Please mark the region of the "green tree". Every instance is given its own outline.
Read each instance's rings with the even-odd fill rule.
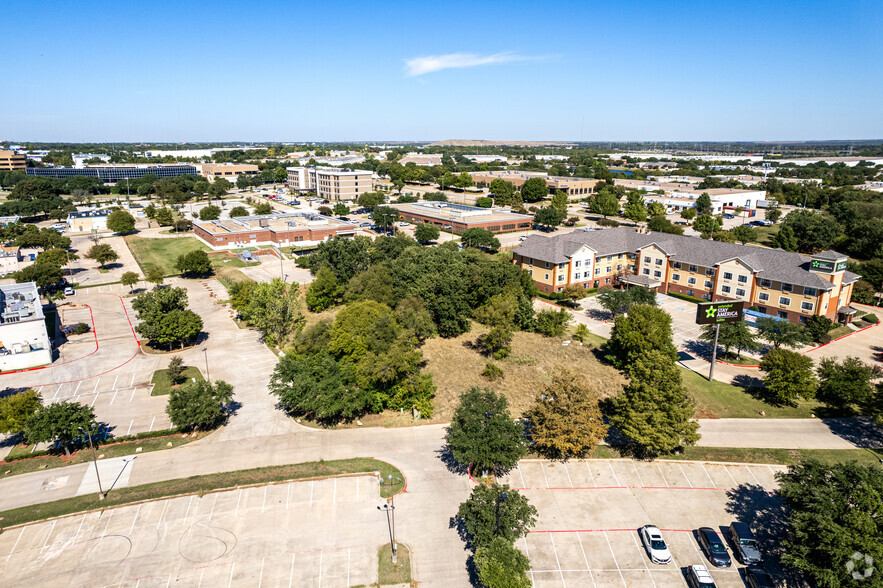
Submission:
[[[281,345],[289,335],[298,333],[303,327],[305,320],[301,311],[300,288],[296,285],[290,285],[275,277],[271,282],[255,284],[249,288],[250,294],[247,305],[241,313],[246,322],[260,331],[267,342],[271,345]]]
[[[493,208],[493,199],[489,197],[480,197],[476,199],[475,206],[483,208]]]
[[[527,573],[530,568],[530,562],[528,558],[503,537],[497,537],[488,544],[477,547],[473,559],[479,581],[485,588],[530,588],[532,584]]]
[[[270,203],[266,202],[258,202],[253,209],[253,214],[258,216],[263,215],[268,215],[273,213],[274,209]]]
[[[758,317],[755,323],[760,338],[773,345],[775,350],[782,346],[793,348],[797,348],[808,342],[808,336],[806,330],[801,326],[784,319],[778,319],[770,317]]]
[[[142,336],[150,340],[152,344],[169,347],[178,344],[183,348],[185,342],[195,339],[202,328],[202,321],[200,317],[187,308],[187,292],[182,288],[154,288],[153,291],[139,293],[132,301],[132,306],[141,322],[135,327],[135,331]]]
[[[713,210],[712,207],[712,202],[710,197],[707,193],[703,192],[696,200],[695,204],[695,208],[699,215],[706,215],[710,216]]]
[[[515,192],[515,187],[512,183],[500,178],[496,178],[491,181],[489,188],[490,193],[492,193],[495,201],[498,206],[511,206],[513,203],[513,199]]]
[[[764,384],[771,401],[781,405],[796,406],[798,398],[809,399],[814,398],[818,386],[818,382],[813,372],[813,362],[811,358],[796,352],[785,349],[775,348],[764,356],[760,365],[760,370],[765,373]]]
[[[154,215],[154,220],[161,226],[171,226],[174,221],[174,216],[172,210],[166,207],[162,207],[164,208],[157,209]]]
[[[377,227],[384,229],[390,229],[399,218],[399,213],[397,209],[387,206],[375,206],[372,212],[372,219]]]
[[[537,517],[537,510],[522,494],[506,485],[493,484],[489,485],[483,483],[474,487],[470,496],[458,509],[458,517],[468,535],[470,546],[476,548],[489,545],[496,539],[502,539],[511,544],[528,533],[535,524]]]
[[[121,209],[117,209],[109,214],[107,220],[107,225],[109,229],[117,233],[127,233],[134,230],[135,223],[135,219],[131,214],[126,211]]]
[[[246,207],[242,206],[236,206],[230,210],[229,215],[230,218],[249,216],[249,213]]]
[[[830,319],[822,315],[814,315],[808,318],[804,326],[807,337],[812,341],[817,343],[821,343],[825,341],[827,333],[835,327],[835,323]]]
[[[162,284],[164,279],[164,275],[162,269],[156,266],[148,266],[145,275],[145,280],[151,283],[158,285]]]
[[[647,210],[644,202],[644,198],[642,194],[638,192],[630,192],[627,196],[627,201],[624,209],[623,216],[635,222],[644,222],[647,218]]]
[[[179,356],[175,355],[170,360],[167,367],[167,372],[168,378],[173,385],[179,385],[185,381],[184,372],[185,367],[183,360]]]
[[[697,422],[693,420],[694,407],[682,385],[680,372],[672,356],[656,349],[648,349],[629,363],[630,382],[621,394],[611,399],[611,425],[635,446],[639,454],[649,456],[672,452],[681,447],[695,444],[699,439]],[[643,306],[634,306],[632,312]]]
[[[288,178],[288,174],[287,170],[283,167],[277,167],[273,173],[275,182],[280,183],[286,182]]]
[[[175,267],[179,271],[186,277],[192,278],[197,277],[213,275],[213,268],[207,252],[200,250],[194,250],[187,253],[179,255],[176,261]]]
[[[878,568],[869,579],[860,578],[868,566],[863,558],[856,560],[852,558],[857,553],[868,556],[878,567],[883,558],[883,522],[880,515],[883,510],[883,469],[876,465],[861,465],[854,461],[830,465],[814,460],[808,460],[799,465],[791,466],[787,472],[776,475],[779,486],[779,495],[787,505],[788,531],[784,536],[782,563],[804,573],[818,586],[826,588],[880,586],[880,573]],[[852,572],[858,572],[860,580],[854,577]]]
[[[674,361],[677,357],[677,351],[672,341],[671,317],[663,309],[646,304],[636,304],[631,306],[627,316],[616,316],[608,345],[608,358],[617,368],[624,369],[649,352],[655,350]]]
[[[225,178],[217,178],[212,182],[208,192],[210,196],[217,198],[221,198],[226,195],[233,186],[231,182]]]
[[[652,201],[647,206],[647,214],[651,217],[662,216],[663,218],[666,214],[666,209],[664,205],[660,202]]]
[[[476,345],[486,353],[493,355],[496,359],[501,359],[509,355],[514,326],[515,315],[517,311],[517,303],[513,296],[500,295],[493,297],[487,304],[475,310],[474,317],[481,323],[490,327],[490,331],[479,337]]]
[[[765,209],[765,220],[769,220],[770,222],[775,223],[781,218],[782,212],[779,208],[775,207]]]
[[[430,223],[421,223],[416,226],[414,236],[419,243],[428,243],[434,241],[440,237],[440,230],[438,226]]]
[[[722,223],[717,219],[709,215],[702,214],[695,217],[693,224],[693,228],[704,236],[706,237],[722,227]]]
[[[822,402],[831,407],[842,410],[868,406],[874,394],[874,389],[871,382],[877,375],[872,367],[865,364],[857,357],[846,357],[840,363],[834,358],[823,358],[817,369],[819,385],[816,397]]]
[[[466,188],[474,186],[474,182],[471,175],[465,171],[460,173],[456,180],[455,185],[461,188]]]
[[[16,283],[35,282],[38,288],[44,289],[60,282],[64,277],[62,269],[54,264],[41,263],[35,263],[11,274]]]
[[[665,216],[657,215],[650,218],[647,225],[647,228],[652,231],[663,233],[679,235],[683,235],[684,231],[682,227],[678,226],[670,221]]]
[[[558,211],[562,216],[566,216],[569,202],[568,195],[566,192],[559,190],[552,196],[551,207]]]
[[[753,242],[757,241],[757,233],[755,229],[748,225],[743,224],[735,227],[730,231],[736,239],[744,245],[749,242]]]
[[[521,188],[521,196],[524,202],[532,203],[541,201],[548,196],[549,192],[545,179],[541,177],[531,177],[525,181]]]
[[[209,205],[202,208],[199,212],[199,217],[201,221],[206,221],[215,220],[219,219],[221,214],[221,208],[215,205]]]
[[[548,337],[559,337],[563,336],[567,326],[571,319],[570,313],[563,309],[555,310],[542,310],[536,313],[535,326],[536,332]]]
[[[775,236],[771,240],[773,246],[778,247],[786,251],[796,251],[798,247],[798,242],[793,230],[789,225],[783,225]]]
[[[625,314],[633,304],[643,304],[656,305],[655,292],[645,287],[634,287],[618,290],[611,287],[604,287],[599,290],[597,298],[600,305],[611,313],[615,317],[621,314]]]
[[[24,434],[26,421],[43,406],[41,395],[32,389],[26,390],[0,398],[0,432],[15,435]]]
[[[327,206],[320,206],[317,211],[319,215],[320,215],[328,217],[332,216],[334,213],[331,207]]]
[[[130,287],[130,292],[132,291],[131,287],[135,285],[140,280],[140,276],[135,272],[131,271],[127,271],[122,274],[120,280],[122,285]]]
[[[451,425],[447,428],[446,444],[454,459],[461,464],[472,467],[476,472],[509,470],[525,455],[526,450],[522,425],[511,419],[506,398],[490,390],[474,387],[461,395],[459,404],[454,413]]]
[[[608,428],[604,421],[599,405],[600,396],[583,375],[565,369],[553,372],[551,381],[540,393],[526,415],[530,420],[530,435],[534,443],[545,453],[556,458],[581,457],[603,440],[607,433]]]
[[[534,216],[534,223],[538,225],[544,225],[542,226],[552,227],[560,225],[564,219],[564,217],[560,211],[552,206],[544,207],[537,210]]]
[[[207,430],[215,428],[224,422],[226,415],[225,407],[233,400],[233,386],[222,380],[218,380],[213,384],[206,381],[190,382],[177,388],[172,388],[167,405],[166,411],[172,423],[180,429],[188,429]]]
[[[465,230],[461,235],[461,243],[466,247],[476,247],[488,250],[495,253],[500,247],[500,242],[491,231],[480,228],[471,228]]]
[[[367,192],[360,195],[357,200],[357,204],[361,207],[371,209],[386,202],[386,196],[380,192]]]
[[[729,356],[731,348],[737,348],[737,356],[741,358],[741,350],[752,351],[757,351],[760,347],[756,340],[754,332],[750,329],[744,321],[739,321],[730,323],[723,323],[719,325],[718,345],[723,346],[725,355]],[[700,334],[699,339],[713,344],[715,340],[716,325],[705,325]]]
[[[97,244],[92,246],[86,255],[87,258],[97,261],[102,267],[109,263],[118,260],[118,255],[109,244],[103,243],[105,244]]]
[[[688,208],[681,211],[680,214],[681,217],[686,220],[689,221],[693,219],[697,216],[697,212],[695,208]]]
[[[308,288],[306,295],[306,303],[308,308],[313,312],[320,312],[334,306],[340,299],[343,293],[343,288],[338,281],[333,271],[324,265],[317,273],[315,278]]]
[[[91,407],[75,402],[58,402],[40,408],[27,419],[24,424],[24,436],[26,443],[31,444],[47,442],[55,442],[64,449],[66,455],[70,455],[70,446],[76,438],[81,436],[79,427],[89,430],[96,417]]]
[[[593,199],[590,206],[590,211],[596,214],[600,214],[605,218],[608,216],[617,215],[620,209],[620,203],[618,197],[612,192],[608,190],[602,190]]]
[[[345,204],[341,203],[337,203],[333,208],[333,214],[337,216],[345,216],[350,213],[350,208]]]

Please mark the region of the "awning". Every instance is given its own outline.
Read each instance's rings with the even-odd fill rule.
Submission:
[[[620,282],[631,285],[637,285],[649,288],[658,287],[662,285],[662,281],[658,279],[652,278],[650,276],[642,275],[627,274],[619,278]]]
[[[856,313],[857,311],[858,310],[848,306],[844,306],[844,307],[839,308],[837,312],[841,314],[852,315]]]

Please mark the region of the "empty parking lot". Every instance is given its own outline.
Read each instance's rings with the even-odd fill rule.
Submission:
[[[774,498],[770,494],[777,486],[774,476],[781,466],[659,461],[643,462],[624,460],[577,460],[564,463],[541,460],[524,460],[501,481],[523,492],[538,509],[538,520],[533,532],[516,544],[531,560],[531,575],[535,586],[684,586],[682,568],[699,563],[708,566],[718,586],[744,586],[738,564],[728,569],[713,568],[699,550],[694,534],[695,529],[706,525],[722,532],[733,520],[745,520],[755,502],[759,511]],[[672,565],[656,565],[649,562],[636,530],[647,523],[660,527],[673,555]],[[755,528],[761,544],[772,548],[774,538]]]

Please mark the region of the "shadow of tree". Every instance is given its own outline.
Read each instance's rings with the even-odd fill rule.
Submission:
[[[883,429],[874,424],[873,420],[869,417],[855,417],[853,418],[823,418],[822,422],[836,435],[858,447],[868,449],[883,449]]]
[[[696,340],[688,340],[684,345],[687,351],[688,352],[707,361],[710,361],[712,353],[712,345],[704,341]]]
[[[727,492],[728,501],[726,507],[727,512],[733,515],[735,520],[747,524],[755,535],[764,559],[764,568],[776,576],[788,578],[788,586],[797,581],[782,565],[781,558],[785,551],[782,541],[788,534],[788,510],[783,500],[775,493],[769,492],[758,484],[743,484]]]
[[[612,321],[614,317],[612,313],[606,310],[593,308],[590,308],[585,311],[586,316],[595,320],[600,321]]]
[[[448,447],[446,445],[436,451],[436,454],[439,459],[451,473],[462,475],[468,474],[469,468],[469,464],[463,464],[457,461]]]

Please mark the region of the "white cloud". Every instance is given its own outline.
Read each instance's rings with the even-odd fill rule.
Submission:
[[[434,56],[417,57],[405,61],[406,67],[406,75],[410,77],[417,76],[445,69],[462,68],[529,60],[534,59],[509,52],[504,52],[488,55],[482,55],[466,53],[456,53]]]

